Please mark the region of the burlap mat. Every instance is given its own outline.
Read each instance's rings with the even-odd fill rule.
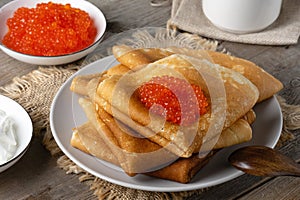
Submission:
[[[0,93],[13,99],[22,105],[27,111],[31,117],[34,125],[34,132],[35,136],[43,136],[43,144],[50,152],[54,156],[58,158],[57,162],[59,167],[65,170],[67,174],[74,173],[78,175],[79,181],[86,183],[99,199],[112,199],[116,200],[133,199],[139,200],[156,199],[183,199],[189,196],[201,193],[203,189],[191,191],[173,193],[161,192],[151,192],[132,189],[113,184],[96,177],[86,172],[74,163],[63,154],[57,145],[51,133],[49,119],[51,103],[56,93],[62,84],[75,72],[79,69],[102,56],[96,50],[96,54],[90,56],[84,60],[64,67],[41,67],[22,77],[15,77],[11,83],[3,87],[0,87]],[[121,40],[121,43],[125,43],[132,46],[139,47],[150,47],[156,42],[161,43],[166,41],[166,45],[174,45],[195,48],[201,48],[213,50],[217,50],[217,43],[203,39],[194,35],[186,34],[169,34],[159,31],[153,36],[147,31],[138,31],[133,33],[133,39],[129,39]],[[278,97],[283,113],[284,119],[284,126],[280,143],[293,139],[293,134],[289,131],[300,128],[300,106],[286,104],[283,98]]]
[[[280,15],[276,21],[270,26],[266,29],[262,31],[257,33],[241,34],[235,34],[226,32],[219,29],[214,26],[205,16],[202,10],[202,0],[173,0],[171,18],[168,23],[170,26],[189,32],[198,34],[205,37],[235,42],[255,44],[272,45],[281,45],[296,44],[298,40],[300,33],[300,0],[283,0],[282,9]]]

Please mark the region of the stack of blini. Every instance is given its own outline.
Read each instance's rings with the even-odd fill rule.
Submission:
[[[252,134],[251,124],[255,119],[255,114],[252,109],[255,104],[269,98],[283,88],[282,84],[276,79],[253,63],[246,60],[213,51],[195,50],[179,48],[158,48],[136,49],[123,45],[113,47],[113,55],[121,63],[102,73],[74,77],[70,90],[83,96],[78,100],[88,119],[86,123],[73,129],[73,134],[70,142],[72,146],[81,150],[91,155],[119,166],[130,176],[138,174],[144,174],[183,183],[188,183],[219,149],[251,140]],[[149,90],[149,88],[161,88],[155,80],[164,81],[183,81],[194,87],[188,87],[184,84],[173,93],[178,99],[179,105],[189,105],[186,95],[179,92],[194,91],[195,86],[202,91],[206,103],[205,112],[196,113],[191,118],[189,111],[185,114],[182,107],[182,116],[172,121],[172,113],[166,113],[168,105],[146,104],[149,102],[157,100],[157,96],[166,103],[168,96],[164,97],[165,93],[159,94],[163,90]],[[195,98],[196,109],[201,104],[195,95],[188,98]],[[146,94],[142,93],[141,89],[144,85],[149,86]],[[172,86],[162,83],[164,88],[171,90]],[[163,114],[154,111],[159,108],[163,109]],[[171,120],[167,117],[171,115]]]

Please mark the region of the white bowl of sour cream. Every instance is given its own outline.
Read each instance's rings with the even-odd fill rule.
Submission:
[[[7,169],[13,165],[24,155],[28,148],[32,139],[33,135],[33,129],[32,122],[28,114],[21,105],[9,98],[0,94],[0,173]]]

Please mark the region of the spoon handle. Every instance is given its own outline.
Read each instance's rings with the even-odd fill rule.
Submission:
[[[293,167],[291,167],[290,171],[287,175],[291,176],[300,177],[300,166],[298,163],[297,165],[293,165]]]

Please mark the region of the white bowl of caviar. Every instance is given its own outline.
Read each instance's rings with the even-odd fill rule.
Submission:
[[[90,2],[83,0],[14,0],[0,8],[0,46],[1,50],[10,56],[20,61],[37,65],[59,65],[69,63],[80,59],[95,50],[103,38],[106,28],[106,19],[100,9]]]
[[[16,102],[6,96],[0,95],[0,173],[4,171],[13,165],[25,154],[29,147],[33,136],[33,127],[32,122],[27,112],[23,108],[23,107]]]

